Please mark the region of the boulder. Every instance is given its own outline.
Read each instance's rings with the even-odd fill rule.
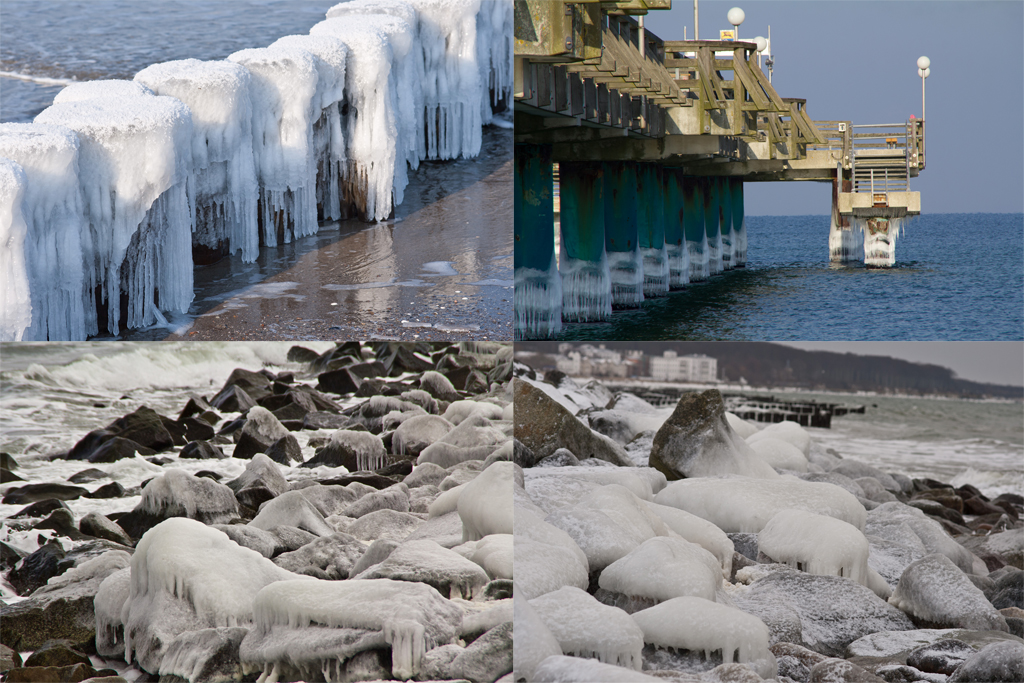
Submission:
[[[271,446],[280,439],[291,436],[289,432],[271,412],[264,408],[257,406],[249,410],[246,421],[238,435],[237,442],[231,457],[246,459],[250,458],[257,453],[267,453]]]
[[[990,630],[1009,631],[1005,620],[996,610],[985,596],[950,559],[941,554],[933,553],[911,563],[903,573],[889,602],[913,617],[923,626],[934,628],[964,628],[978,630]]]
[[[460,651],[448,667],[449,676],[468,680],[474,683],[492,683],[502,676],[512,671],[513,665],[513,625],[511,621],[507,621],[487,631],[468,646]]]
[[[969,682],[986,683],[1016,682],[1024,681],[1024,643],[1007,641],[988,645],[967,659],[948,679],[949,683],[965,683]]]
[[[906,660],[906,664],[926,673],[952,674],[964,661],[977,652],[975,648],[960,640],[953,638],[947,638],[916,648],[909,653]]]
[[[79,529],[83,534],[107,540],[127,546],[132,546],[133,542],[121,527],[102,514],[95,512],[88,512],[79,522]]]
[[[28,595],[45,584],[51,578],[60,574],[59,561],[65,557],[65,553],[60,543],[56,540],[52,540],[24,558],[19,566],[11,570],[6,579],[19,595]]]
[[[179,454],[179,458],[194,459],[222,459],[228,457],[220,447],[205,441],[192,441],[183,448]]]
[[[366,552],[367,544],[346,533],[336,533],[315,540],[294,551],[283,553],[274,558],[274,563],[283,568],[296,573],[308,575],[323,579],[340,580],[349,578],[353,566]]]
[[[218,627],[183,632],[172,640],[167,647],[159,668],[160,680],[176,678],[187,681],[234,681],[243,680],[244,674],[239,657],[239,646],[249,629],[240,627]]]
[[[39,483],[37,484],[27,484],[23,486],[8,488],[2,500],[2,504],[9,505],[23,505],[51,499],[62,500],[74,500],[90,492],[86,488],[56,483]],[[19,511],[16,515],[21,515],[23,511]]]

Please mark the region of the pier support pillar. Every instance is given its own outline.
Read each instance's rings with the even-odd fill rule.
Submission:
[[[701,179],[696,177],[683,177],[683,211],[685,244],[688,252],[690,270],[689,275],[690,282],[705,281],[710,276],[708,245],[706,230],[704,194],[701,184]]]
[[[559,269],[562,287],[562,318],[567,321],[592,321],[608,319],[611,315],[611,280],[605,248],[604,168],[600,162],[562,162],[559,169],[560,185],[560,217],[561,235],[559,257]]]
[[[684,219],[684,183],[681,169],[671,168],[663,168],[664,186],[664,222],[666,253],[669,269],[669,284],[671,290],[682,289],[689,283],[689,252],[685,236]]]
[[[744,187],[742,179],[738,178],[731,178],[732,216],[733,267],[745,267],[747,259],[747,236],[745,220]]]
[[[840,188],[840,181],[838,177],[832,180],[832,202],[831,221],[829,237],[829,252],[831,261],[843,263],[862,260],[865,254],[863,225],[858,225],[846,216],[841,215],[838,204]],[[852,180],[842,179],[842,192],[852,192]]]
[[[895,247],[897,238],[903,226],[904,219],[900,217],[854,217],[853,221],[855,225],[862,224],[861,234],[863,235],[864,261],[865,266],[878,268],[894,266],[895,261]]]
[[[732,260],[733,255],[732,208],[731,183],[728,177],[722,176],[715,179],[719,194],[719,221],[722,245],[722,249],[720,258],[723,271],[731,270],[734,266]]]
[[[708,270],[709,276],[718,274],[722,272],[722,264],[721,260],[722,246],[720,223],[719,199],[718,184],[714,178],[702,177],[699,181],[700,187],[703,194],[705,229],[707,237],[708,255]]]
[[[637,165],[633,162],[606,162],[604,169],[605,243],[611,282],[612,305],[616,308],[638,308],[643,301],[644,268],[639,245],[637,210]]]
[[[664,190],[662,168],[656,164],[639,164],[637,177],[638,217],[639,244],[643,260],[644,276],[644,296],[648,298],[666,295],[669,290],[669,266],[665,246],[664,211]]]
[[[553,336],[561,331],[562,305],[561,279],[557,269],[554,248],[553,172],[550,145],[515,145],[514,156],[514,334],[516,339],[541,338]]]

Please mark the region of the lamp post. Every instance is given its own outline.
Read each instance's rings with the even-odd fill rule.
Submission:
[[[738,26],[743,23],[745,16],[744,11],[738,7],[733,7],[728,11],[727,16],[728,21],[734,26],[734,40],[738,40]]]
[[[758,67],[761,68],[761,58],[762,54],[768,46],[767,40],[761,36],[757,36],[754,40],[757,46],[758,62]]]
[[[926,56],[922,56],[917,60],[918,72],[922,82],[922,120],[925,120],[925,80],[930,74],[930,59]]]

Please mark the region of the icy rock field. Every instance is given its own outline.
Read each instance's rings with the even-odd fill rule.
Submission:
[[[1024,681],[1024,498],[1012,492],[991,499],[975,488],[887,473],[817,444],[813,433],[791,421],[764,426],[727,413],[718,389],[684,394],[675,407],[659,408],[626,391],[614,394],[597,380],[582,384],[559,372],[543,376],[518,361],[513,370],[515,491],[515,681],[571,683],[654,681],[696,682],[777,680],[786,683],[834,681]]]
[[[260,246],[273,246],[318,232],[319,221],[359,216],[369,221],[384,221],[402,201],[410,166],[415,170],[421,161],[477,157],[482,145],[481,127],[492,122],[493,110],[506,104],[512,91],[512,1],[508,0],[353,0],[336,5],[306,36],[286,36],[271,45],[238,51],[221,61],[180,60],[154,64],[138,72],[133,81],[103,80],[69,84],[31,124],[0,123],[0,258],[0,278],[10,283],[2,299],[0,341],[79,340],[100,333],[167,324],[167,313],[186,313],[193,298],[193,266],[239,252],[244,262],[255,262]]]
[[[4,452],[0,531],[3,577],[0,583],[0,661],[11,680],[77,680],[107,676],[104,681],[253,681],[454,680],[487,683],[512,681],[513,507],[511,345],[494,343],[413,344],[346,342],[322,352],[292,346],[287,359],[305,370],[277,374],[263,367],[237,368],[215,394],[182,392],[179,415],[163,415],[145,406],[69,441],[67,450],[50,454]],[[59,481],[46,473],[82,470]]]

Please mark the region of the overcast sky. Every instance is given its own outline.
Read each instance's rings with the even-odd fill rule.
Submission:
[[[1019,386],[1024,385],[1024,344],[1017,342],[778,342],[785,345],[803,349],[895,357],[913,362],[935,364],[952,369],[960,378],[974,381]]]
[[[924,54],[931,58],[931,74],[927,81],[927,167],[910,187],[921,192],[924,213],[1024,212],[1024,128],[1020,124],[1024,97],[1024,4],[1018,0],[984,1],[919,1],[817,0],[811,1],[731,0],[727,2],[699,0],[700,37],[717,39],[719,29],[731,28],[725,16],[731,7],[740,6],[747,16],[738,31],[741,39],[771,34],[775,63],[773,85],[782,97],[806,98],[808,114],[816,120],[849,120],[856,124],[898,123],[921,114],[921,83],[915,60]],[[745,208],[748,215],[826,215],[830,212],[831,188],[826,182],[748,183]],[[684,25],[689,39],[693,37],[693,0],[674,0],[670,11],[650,11],[645,25],[662,39],[682,40]]]

